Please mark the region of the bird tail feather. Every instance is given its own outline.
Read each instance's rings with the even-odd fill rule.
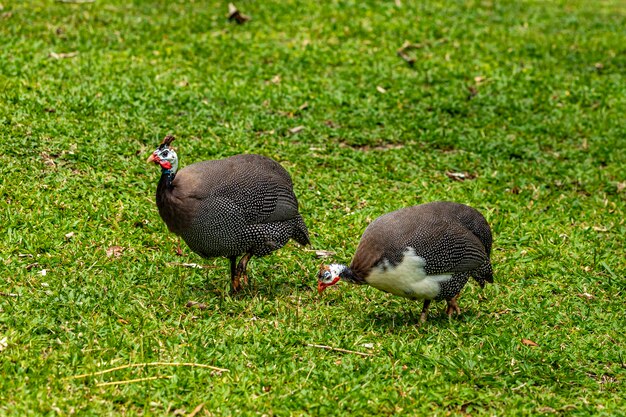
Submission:
[[[473,278],[478,282],[481,287],[484,287],[487,282],[492,283],[494,282],[493,277],[493,270],[490,261],[486,261],[482,266],[475,270],[472,274]]]
[[[306,226],[301,216],[294,219],[292,231],[292,238],[301,245],[305,246],[310,244],[309,234]]]

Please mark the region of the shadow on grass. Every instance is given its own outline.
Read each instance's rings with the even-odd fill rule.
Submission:
[[[440,327],[454,326],[473,321],[477,318],[477,314],[470,310],[462,310],[461,314],[448,317],[444,309],[431,306],[426,322],[423,324],[420,323],[421,303],[416,303],[415,308],[393,309],[385,311],[373,311],[361,316],[365,326],[373,324],[381,330],[392,331],[395,329],[403,329],[407,327],[423,328],[427,329],[431,326]]]
[[[208,297],[221,298],[229,298],[234,300],[251,299],[257,299],[274,300],[278,298],[290,297],[296,295],[312,294],[315,290],[314,285],[301,281],[287,281],[273,282],[260,276],[258,280],[250,276],[248,284],[244,286],[240,292],[233,294],[230,290],[230,277],[226,274],[222,277],[211,279],[207,279],[200,283],[187,284],[187,290],[198,298],[204,299]]]

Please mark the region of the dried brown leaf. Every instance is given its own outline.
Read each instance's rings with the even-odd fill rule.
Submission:
[[[304,130],[304,126],[297,126],[288,130],[292,134],[296,134]]]
[[[239,24],[243,24],[251,19],[250,17],[241,13],[238,9],[233,3],[229,3],[228,6],[228,19],[231,21],[235,21]]]
[[[196,307],[201,310],[205,310],[209,308],[208,307],[206,304],[193,301],[189,301],[186,305],[187,308]]]
[[[45,165],[53,167],[56,166],[56,162],[54,160],[49,154],[45,152],[41,152],[40,155]]]
[[[521,341],[521,343],[527,346],[536,347],[540,346],[539,345],[533,341],[528,339],[522,338]]]
[[[193,409],[188,415],[187,417],[193,417],[197,415],[202,409],[204,407],[205,403],[201,403]]]
[[[111,246],[106,249],[106,256],[109,257],[115,257],[117,258],[121,256],[124,250],[124,248],[120,246]]]
[[[417,59],[409,54],[409,50],[418,49],[423,46],[420,44],[414,44],[407,41],[397,50],[397,55],[400,57],[411,66],[413,66]]]
[[[485,81],[486,79],[485,77],[481,76],[478,76],[474,77],[474,82],[475,80],[476,84],[479,84]]]
[[[465,172],[453,172],[447,171],[446,174],[450,179],[457,181],[461,181],[470,180],[476,178],[477,176],[476,174],[472,174]]]
[[[595,296],[586,292],[581,293],[577,294],[578,297],[583,298],[590,300],[595,298]]]
[[[35,267],[39,265],[36,261],[35,263],[28,264],[25,268],[26,270],[30,270]]]

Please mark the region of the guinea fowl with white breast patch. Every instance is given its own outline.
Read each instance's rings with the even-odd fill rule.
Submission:
[[[213,160],[194,163],[178,171],[178,156],[170,146],[175,137],[167,135],[161,144],[150,156],[147,161],[161,166],[161,176],[157,187],[156,200],[159,213],[170,231],[181,237],[192,251],[205,258],[226,257],[230,260],[231,286],[232,293],[242,289],[241,281],[247,283],[247,264],[252,256],[264,256],[284,246],[291,237],[302,245],[310,244],[308,231],[300,214],[290,175],[278,162],[264,156],[251,154],[239,155],[219,160]]]
[[[458,295],[471,275],[483,288],[486,282],[493,283],[493,275],[490,257],[492,242],[492,234],[488,223],[478,211],[466,205],[450,202],[434,202],[405,208],[380,216],[366,228],[350,266],[335,264],[321,266],[318,276],[318,290],[320,294],[328,287],[342,280],[354,284],[367,284],[380,290],[411,299],[424,300],[420,321],[425,322],[431,300],[447,300],[447,316],[460,312],[457,302]]]

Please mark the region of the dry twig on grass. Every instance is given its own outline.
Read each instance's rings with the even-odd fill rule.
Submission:
[[[12,293],[10,293],[0,292],[0,296],[13,297],[18,297],[18,294]]]
[[[77,51],[66,53],[57,53],[53,51],[51,52],[50,52],[48,56],[53,59],[64,59],[76,57],[78,55]]]
[[[212,366],[198,363],[182,363],[174,362],[176,363],[162,362],[153,362],[149,363],[129,364],[91,373],[76,375],[63,378],[63,380],[77,379],[100,375],[107,373],[113,372],[119,370],[130,368],[142,367],[157,366],[177,366],[196,367],[209,369],[214,370],[220,372],[230,372],[226,369]]]
[[[313,344],[308,344],[307,342],[306,346],[311,347],[313,347],[327,350],[336,351],[346,353],[354,354],[362,356],[371,356],[373,355],[369,353],[354,351],[340,348],[330,347],[332,346]]]
[[[316,257],[319,258],[330,257],[336,254],[336,252],[324,250],[310,249],[302,249],[306,252],[314,252]]]
[[[96,384],[97,387],[107,386],[120,385],[133,383],[153,380],[162,379],[169,379],[173,377],[171,376],[154,376],[156,377],[136,378],[138,379],[127,380],[115,381],[99,383]]]
[[[215,269],[219,267],[215,265],[202,265],[194,263],[189,263],[171,262],[167,262],[167,265],[175,266],[179,266],[188,268],[205,269]]]

